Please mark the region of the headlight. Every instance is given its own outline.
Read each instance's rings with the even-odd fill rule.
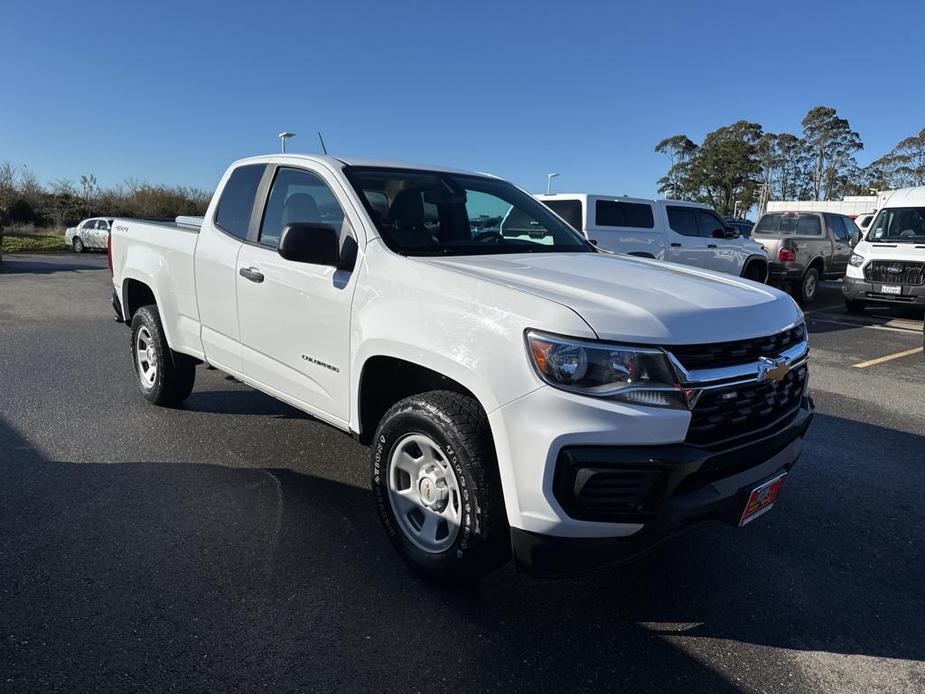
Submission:
[[[687,404],[675,371],[664,352],[654,348],[624,346],[573,339],[528,331],[526,337],[530,357],[537,372],[544,381],[557,388],[587,395],[644,405],[687,409]]]
[[[849,260],[849,264],[854,267],[861,267],[864,262],[864,258],[856,253],[852,253]]]

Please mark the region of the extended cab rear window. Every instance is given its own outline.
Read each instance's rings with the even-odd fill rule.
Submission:
[[[595,204],[595,221],[597,226],[644,228],[654,228],[654,219],[651,206],[647,204],[616,201],[598,200]]]
[[[242,239],[247,239],[257,191],[265,170],[265,164],[243,165],[234,170],[226,183],[219,200],[214,220],[217,227],[226,232]]]
[[[575,229],[580,231],[582,228],[582,205],[580,200],[543,200],[543,203],[566,221]]]

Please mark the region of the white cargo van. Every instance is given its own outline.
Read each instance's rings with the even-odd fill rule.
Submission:
[[[576,229],[601,248],[630,255],[653,258],[722,272],[762,282],[767,279],[768,259],[762,246],[749,238],[743,237],[706,204],[685,201],[640,199],[578,193],[540,195],[535,196]]]
[[[848,311],[861,312],[869,303],[886,304],[900,304],[925,306],[925,186],[892,191],[886,196],[881,196],[880,209],[868,228],[866,235],[853,248],[842,289]]]

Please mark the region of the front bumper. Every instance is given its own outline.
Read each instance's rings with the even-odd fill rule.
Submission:
[[[842,282],[842,293],[846,299],[854,301],[871,301],[896,304],[925,306],[925,285],[887,285],[890,286],[901,286],[901,294],[897,295],[884,293],[882,289],[884,285],[880,283],[871,283],[866,280],[846,276]]]
[[[814,408],[811,398],[804,395],[798,411],[782,427],[774,427],[766,435],[743,444],[721,450],[702,448],[683,443],[645,446],[566,446],[560,449],[555,467],[560,479],[562,465],[597,472],[634,465],[656,471],[659,481],[649,489],[643,502],[628,511],[620,524],[569,519],[567,527],[574,529],[574,523],[613,528],[634,528],[631,532],[609,537],[573,533],[567,537],[557,533],[532,531],[511,526],[512,551],[518,568],[531,575],[566,575],[632,560],[666,540],[702,521],[719,519],[737,525],[751,491],[762,482],[792,468],[802,451],[803,438],[812,420]],[[562,489],[553,492],[557,499],[564,499]],[[581,514],[570,508],[568,512]]]

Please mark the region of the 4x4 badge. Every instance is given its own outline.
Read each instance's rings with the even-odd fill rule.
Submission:
[[[759,357],[758,362],[757,382],[773,381],[780,382],[790,372],[790,361],[784,357],[779,357],[775,359],[771,359],[766,357]]]

